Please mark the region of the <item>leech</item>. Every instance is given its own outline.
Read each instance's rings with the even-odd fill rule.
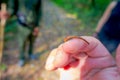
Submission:
[[[80,39],[84,41],[88,44],[90,43],[83,38],[79,36],[69,36],[65,38],[64,37],[64,42],[68,41],[75,38]]]

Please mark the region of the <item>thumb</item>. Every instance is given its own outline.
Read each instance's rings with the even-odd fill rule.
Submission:
[[[120,73],[120,45],[119,45],[116,52],[116,60],[119,71]]]

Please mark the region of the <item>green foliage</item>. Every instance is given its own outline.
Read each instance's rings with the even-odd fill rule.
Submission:
[[[83,10],[84,12],[84,9],[90,9],[92,4],[92,0],[86,0],[88,1],[84,0],[51,0],[54,2],[65,9],[66,10],[70,12],[76,12],[78,9],[78,11]],[[95,5],[97,6],[94,6],[98,9],[102,9],[101,10],[105,8],[111,0],[104,0],[106,1],[102,0],[95,0]]]
[[[82,20],[82,25],[85,27],[87,27],[89,23],[89,27],[90,26],[93,28],[95,28],[97,24],[98,21],[106,8],[110,2],[112,0],[95,0],[95,5],[93,8],[92,4],[92,0],[51,0],[59,6],[65,9],[68,13],[75,14],[76,14],[78,19],[80,19],[81,22]]]
[[[4,64],[0,64],[0,71],[2,71],[6,70],[7,66]]]
[[[17,33],[17,29],[15,29],[19,26],[17,26],[17,22],[16,18],[9,18],[11,19],[7,20],[4,32],[5,32],[5,41],[7,41],[14,38],[16,36],[13,36]]]

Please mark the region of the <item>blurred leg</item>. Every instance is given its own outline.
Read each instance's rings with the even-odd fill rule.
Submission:
[[[23,46],[21,50],[20,51],[20,59],[24,60],[25,58],[25,50],[27,42],[27,39],[26,39],[23,44]]]
[[[30,33],[30,31],[26,28],[22,27],[24,26],[18,25],[17,29],[18,27],[18,34],[17,38],[19,47],[19,59],[18,66],[23,66],[25,63],[25,49],[27,45],[28,37],[28,36]]]
[[[34,59],[33,50],[34,46],[34,42],[36,37],[32,35],[32,32],[29,36],[29,47],[28,54],[31,59]]]
[[[23,66],[25,63],[25,50],[27,43],[27,37],[23,44],[20,51],[20,59],[18,63],[19,66]]]

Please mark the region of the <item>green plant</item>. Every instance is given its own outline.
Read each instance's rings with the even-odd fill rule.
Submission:
[[[3,71],[7,69],[7,66],[4,64],[0,64],[0,71]]]

